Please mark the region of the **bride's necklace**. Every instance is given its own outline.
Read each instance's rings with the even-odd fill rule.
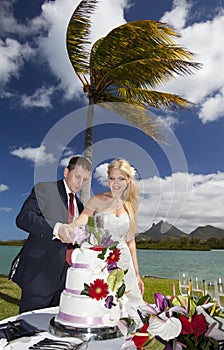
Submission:
[[[113,200],[115,205],[115,215],[118,216],[123,205],[123,203],[122,199],[118,198],[114,198]]]

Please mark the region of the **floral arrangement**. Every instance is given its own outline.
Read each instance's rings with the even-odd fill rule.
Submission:
[[[107,269],[108,275],[106,282],[102,279],[95,279],[92,283],[88,284],[84,283],[84,288],[81,293],[81,295],[85,295],[97,300],[105,299],[105,307],[109,309],[116,305],[116,301],[117,301],[124,295],[126,287],[124,281],[124,276],[128,270],[123,270],[119,268],[117,263],[119,262],[121,253],[119,248],[117,248],[118,242],[112,240],[110,235],[102,229],[98,229],[93,218],[89,218],[87,229],[90,245],[91,243],[90,249],[98,252],[97,257],[105,262],[105,265],[103,269]]]
[[[155,305],[147,304],[138,311],[142,324],[137,326],[137,329],[133,329],[134,320],[128,319],[121,319],[119,323],[119,327],[123,334],[127,336],[126,342],[123,344],[122,349],[133,348],[133,345],[136,349],[143,350],[197,350],[207,350],[224,349],[224,315],[221,310],[208,294],[196,301],[192,296],[181,296],[179,295],[167,298],[160,293],[154,293]]]

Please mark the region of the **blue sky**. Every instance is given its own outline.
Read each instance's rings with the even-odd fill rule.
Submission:
[[[142,194],[142,199],[139,210],[139,230],[144,230],[161,220],[167,221],[187,233],[192,232],[196,227],[210,224],[224,229],[223,217],[224,197],[224,164],[223,160],[224,148],[223,128],[224,124],[224,77],[223,73],[224,51],[223,43],[224,29],[224,0],[173,1],[167,0],[150,1],[146,0],[102,0],[93,19],[92,42],[108,33],[111,29],[128,21],[143,19],[159,20],[173,26],[180,37],[177,42],[195,54],[195,61],[203,63],[203,68],[191,76],[179,77],[160,87],[159,90],[177,93],[195,103],[197,108],[190,112],[180,111],[153,111],[153,116],[162,122],[168,144],[159,144],[123,120],[108,114],[106,123],[102,110],[96,113],[96,127],[94,133],[94,160],[93,193],[105,189],[105,164],[110,158],[125,157],[135,166],[140,178],[139,183]],[[77,0],[57,0],[49,2],[41,0],[30,1],[18,0],[2,0],[0,15],[0,79],[1,136],[0,207],[0,240],[17,239],[25,238],[26,234],[15,227],[15,218],[22,204],[35,182],[41,180],[53,180],[61,175],[67,159],[74,154],[81,154],[83,150],[83,132],[85,125],[80,116],[85,115],[87,103],[83,95],[81,86],[72,69],[66,53],[65,44],[66,26],[73,11],[78,4]]]

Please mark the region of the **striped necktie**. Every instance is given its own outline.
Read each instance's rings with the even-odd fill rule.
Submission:
[[[71,193],[69,193],[69,197],[68,212],[68,222],[69,224],[73,222],[74,216],[74,195],[71,191]]]

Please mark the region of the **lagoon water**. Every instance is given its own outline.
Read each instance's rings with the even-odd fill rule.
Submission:
[[[169,250],[168,251],[162,250],[150,250],[142,249],[137,251],[139,263],[139,270],[141,275],[145,275],[171,279],[178,279],[178,275],[179,271],[187,271],[192,275],[196,275],[206,280],[214,280],[218,277],[224,278],[224,250],[200,251],[191,251]],[[22,247],[6,246],[0,246],[0,274],[8,274],[9,272],[11,262],[21,248]]]

